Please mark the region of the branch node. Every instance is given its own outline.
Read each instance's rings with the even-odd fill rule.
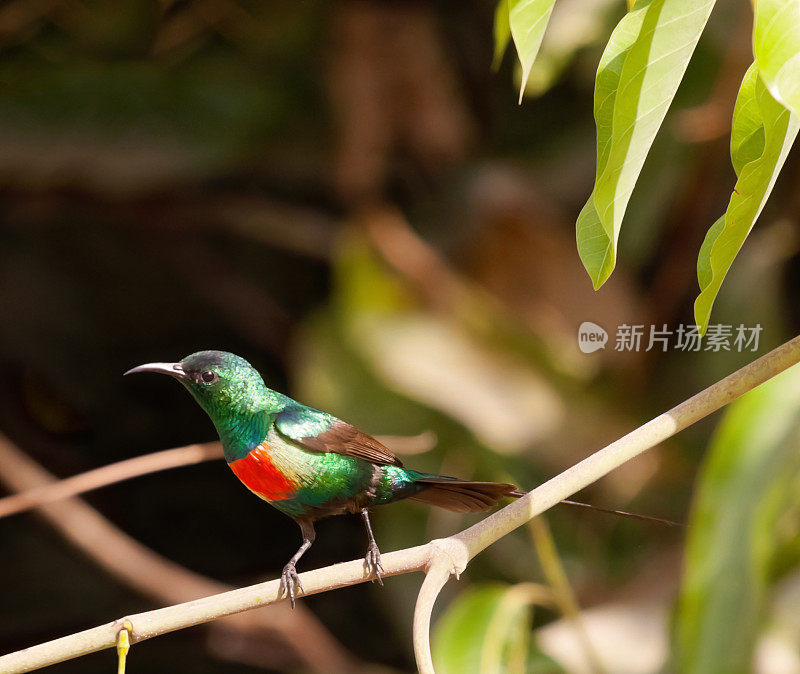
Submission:
[[[466,569],[470,556],[467,547],[462,541],[452,537],[444,539],[436,539],[430,542],[430,554],[428,563],[426,567],[426,573],[428,573],[438,561],[446,558],[449,562],[449,566],[448,573],[453,575],[459,580],[460,574]]]
[[[130,621],[124,620],[121,628],[118,633],[116,643],[116,648],[118,656],[118,674],[125,674],[127,656],[130,649],[130,635],[133,630],[133,627]]]

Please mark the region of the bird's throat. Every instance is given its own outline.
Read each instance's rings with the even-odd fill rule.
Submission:
[[[219,419],[212,418],[218,432],[223,448],[226,461],[230,463],[243,459],[263,442],[268,434],[271,418],[266,413],[258,413],[251,415],[240,415],[224,417]]]

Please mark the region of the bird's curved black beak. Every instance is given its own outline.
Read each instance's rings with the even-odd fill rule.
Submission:
[[[180,363],[169,363],[155,362],[138,366],[131,369],[123,374],[127,375],[135,373],[149,372],[166,374],[180,380],[186,380],[188,376]]]

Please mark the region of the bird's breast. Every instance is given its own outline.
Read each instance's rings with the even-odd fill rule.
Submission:
[[[263,499],[271,501],[289,498],[296,492],[298,485],[275,466],[269,452],[269,445],[264,442],[251,450],[245,457],[228,463],[234,473],[248,489]]]

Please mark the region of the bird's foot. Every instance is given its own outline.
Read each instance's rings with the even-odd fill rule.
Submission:
[[[295,589],[299,590],[299,592],[304,592],[302,585],[293,562],[286,564],[282,571],[280,587],[284,590],[289,597],[291,606],[293,609],[295,606]]]
[[[386,573],[381,563],[381,557],[379,549],[375,542],[370,542],[365,558],[365,567],[370,575],[374,573],[373,583],[376,579],[380,585],[383,585],[381,573]]]

